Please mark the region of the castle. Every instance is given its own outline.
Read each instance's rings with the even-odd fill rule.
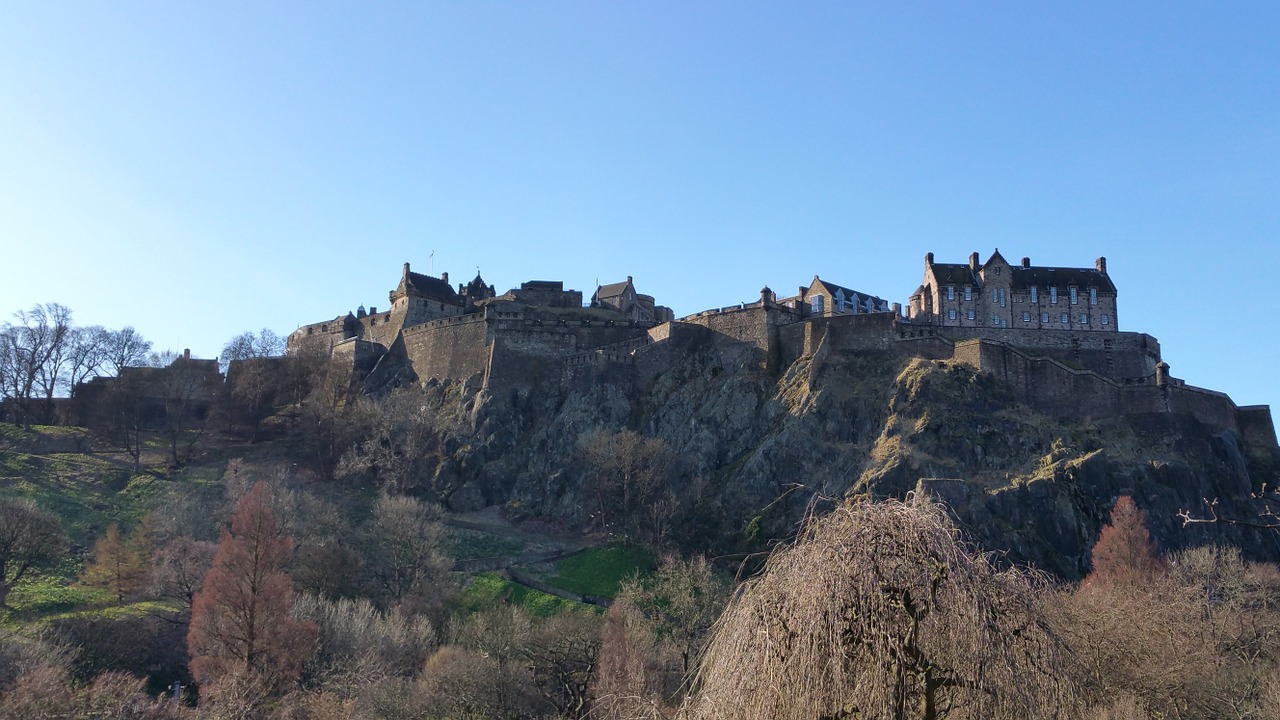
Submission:
[[[479,276],[454,288],[445,272],[439,278],[412,272],[407,262],[385,312],[372,307],[299,328],[287,338],[290,354],[320,354],[350,366],[374,385],[403,377],[419,382],[469,380],[497,398],[547,384],[614,382],[642,388],[698,348],[714,350],[723,363],[751,364],[769,371],[787,367],[803,356],[819,361],[829,352],[889,353],[961,364],[1005,380],[1026,403],[1059,418],[1097,419],[1139,413],[1189,414],[1207,425],[1275,446],[1275,433],[1268,406],[1238,407],[1224,394],[1191,386],[1171,376],[1154,336],[1118,329],[1117,290],[1101,257],[1092,268],[1037,267],[1027,257],[1014,267],[997,250],[982,264],[975,252],[966,264],[938,263],[927,253],[923,280],[906,307],[817,277],[784,299],[765,286],[755,302],[707,310],[681,318],[637,290],[632,278],[598,287],[587,305],[580,291],[566,290],[560,281],[530,281],[500,295]]]

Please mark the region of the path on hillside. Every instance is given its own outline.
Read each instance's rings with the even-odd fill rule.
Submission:
[[[476,572],[494,570],[504,570],[516,565],[527,565],[555,561],[582,551],[596,543],[592,537],[569,532],[562,528],[538,521],[530,521],[517,525],[506,518],[499,506],[492,506],[478,511],[454,514],[446,519],[445,523],[452,527],[479,532],[519,542],[523,550],[514,554],[504,554],[454,561],[454,571]]]

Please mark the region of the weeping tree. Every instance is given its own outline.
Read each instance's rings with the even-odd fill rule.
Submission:
[[[852,502],[807,523],[796,542],[773,553],[760,577],[746,584],[723,614],[702,657],[693,693],[683,710],[686,717],[712,719],[933,718],[1074,718],[1075,697],[1064,670],[1065,652],[1038,611],[1035,584],[1017,570],[997,570],[990,556],[968,546],[942,508],[922,498],[906,502]]]

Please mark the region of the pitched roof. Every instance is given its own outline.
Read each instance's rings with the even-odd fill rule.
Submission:
[[[629,278],[628,280],[599,286],[595,294],[597,300],[609,298],[619,297],[624,294],[627,286],[633,284]]]
[[[815,277],[815,281],[826,290],[828,294],[834,297],[838,292],[842,293],[851,300],[856,299],[857,302],[865,302],[869,300],[874,301],[878,304],[887,303],[883,299],[829,282],[825,280]]]
[[[975,285],[979,284],[968,264],[946,263],[932,263],[931,267],[935,278],[940,285],[959,285],[970,284]]]
[[[446,282],[439,278],[413,272],[408,272],[406,281],[401,282],[406,285],[405,290],[416,295],[428,297],[437,300],[458,303],[459,299],[455,290]]]
[[[1013,289],[1025,289],[1031,286],[1059,286],[1076,285],[1082,287],[1097,287],[1101,292],[1116,293],[1116,288],[1109,276],[1093,268],[1040,267],[1034,266],[1027,268],[1012,266]]]

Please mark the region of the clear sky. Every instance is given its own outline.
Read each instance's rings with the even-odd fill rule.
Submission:
[[[998,247],[1011,262],[1090,267],[1103,254],[1119,290],[1120,328],[1156,335],[1177,378],[1229,393],[1240,404],[1280,404],[1274,301],[1280,264],[1280,3],[744,2],[80,2],[0,0],[0,315],[46,301],[69,305],[80,324],[133,325],[157,345],[212,358],[235,333],[267,327],[281,333],[364,306],[385,307],[403,263],[462,282],[479,272],[501,292],[528,279],[560,279],[589,296],[595,284],[634,276],[637,286],[681,314],[756,299],[762,285],[789,292],[817,275],[903,304],[921,280],[925,252],[954,263]]]

